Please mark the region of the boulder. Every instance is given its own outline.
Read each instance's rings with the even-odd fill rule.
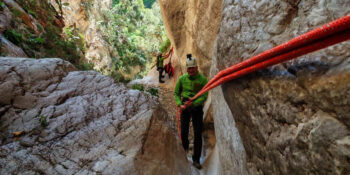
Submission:
[[[0,168],[0,174],[189,174],[190,169],[186,159],[185,153],[176,137],[175,132],[170,126],[170,121],[165,111],[158,107],[157,98],[136,90],[129,90],[124,85],[115,83],[113,79],[93,71],[78,71],[69,63],[60,59],[38,59],[10,58],[0,58],[0,85],[4,86],[0,103]],[[14,136],[12,132],[25,131],[22,136]]]

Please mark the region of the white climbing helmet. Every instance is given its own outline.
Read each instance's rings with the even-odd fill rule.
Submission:
[[[186,64],[187,69],[188,68],[193,67],[197,67],[197,63],[196,58],[192,57],[188,58],[187,57]]]

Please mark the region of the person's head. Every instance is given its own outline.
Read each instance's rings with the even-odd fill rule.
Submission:
[[[186,61],[186,65],[187,71],[190,76],[193,76],[197,74],[198,70],[197,62],[195,58],[191,57],[188,57]]]

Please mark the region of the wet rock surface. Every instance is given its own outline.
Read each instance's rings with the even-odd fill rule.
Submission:
[[[217,97],[218,91],[222,91],[224,98],[227,103],[235,121],[229,122],[236,125],[246,153],[246,163],[249,174],[346,174],[350,171],[349,148],[350,90],[350,71],[349,67],[350,49],[350,42],[345,42],[320,51],[312,53],[295,60],[280,64],[225,84],[212,93],[212,98]],[[270,48],[278,45],[319,26],[348,14],[350,10],[348,1],[287,1],[234,1],[224,0],[223,5],[220,29],[214,50],[213,64],[217,70],[221,70]],[[232,126],[220,125],[215,119],[215,127],[218,143],[224,142],[223,138],[234,136],[237,132],[228,132]],[[224,167],[236,159],[223,155],[219,155]],[[233,150],[239,149],[239,140],[225,143],[227,149],[230,144]],[[214,118],[222,116],[215,115],[215,107],[221,107],[217,104],[214,108]]]
[[[0,174],[189,174],[190,170],[186,160],[185,154],[181,146],[169,124],[169,119],[165,111],[157,107],[158,103],[156,98],[135,90],[129,90],[120,84],[116,84],[111,78],[92,71],[76,71],[71,64],[60,59],[42,59],[0,58],[0,89],[1,93],[0,102]],[[21,135],[15,137],[13,132],[24,131]]]

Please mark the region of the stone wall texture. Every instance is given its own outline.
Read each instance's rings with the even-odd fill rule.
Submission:
[[[112,0],[77,0],[73,1],[67,0],[62,0],[62,3],[69,3],[69,6],[63,6],[64,21],[67,26],[77,29],[81,32],[84,37],[85,42],[86,46],[85,57],[87,61],[94,63],[94,69],[102,71],[111,69],[112,63],[112,57],[118,57],[117,51],[104,39],[102,34],[99,28],[99,22],[103,21],[104,11],[111,8]],[[51,0],[51,4],[55,4],[54,0]]]
[[[348,174],[350,165],[350,92],[350,42],[345,42],[301,57],[295,60],[280,64],[222,85],[211,92],[212,103],[219,161],[219,174]],[[298,0],[294,1],[286,0],[223,0],[219,9],[220,17],[213,16],[203,22],[195,23],[196,19],[204,18],[210,11],[210,1],[159,1],[163,4],[166,29],[176,47],[177,55],[184,55],[188,52],[196,53],[197,49],[209,51],[205,57],[199,56],[200,62],[211,60],[211,76],[224,69],[261,52],[283,43],[297,36],[350,13],[350,2],[346,0],[329,1],[307,0]],[[209,28],[206,23],[215,24],[219,19],[218,33],[196,29]],[[216,38],[215,45],[205,44],[208,38],[202,36]],[[207,70],[206,66],[200,64],[202,70]],[[199,7],[209,7],[204,9]]]
[[[190,174],[190,168],[186,160],[185,152],[176,137],[175,132],[170,125],[170,120],[165,111],[159,108],[157,98],[148,94],[135,90],[129,90],[121,84],[116,84],[112,78],[93,71],[78,71],[69,63],[60,59],[32,59],[0,57],[0,174],[28,174],[32,175],[41,174],[60,174],[64,175],[75,174],[150,174]]]
[[[350,120],[350,69],[349,65],[350,57],[350,42],[345,42],[282,64],[277,65],[223,85],[222,90],[226,101],[233,115],[246,152],[246,163],[249,174],[345,174],[349,172],[350,162],[349,136]],[[350,13],[350,2],[345,0],[333,1],[324,1],[308,0],[290,1],[286,0],[258,1],[247,0],[241,1],[234,1],[224,0],[223,5],[220,29],[217,38],[213,63],[219,70],[223,69],[268,49],[278,45],[319,26],[346,15]]]

